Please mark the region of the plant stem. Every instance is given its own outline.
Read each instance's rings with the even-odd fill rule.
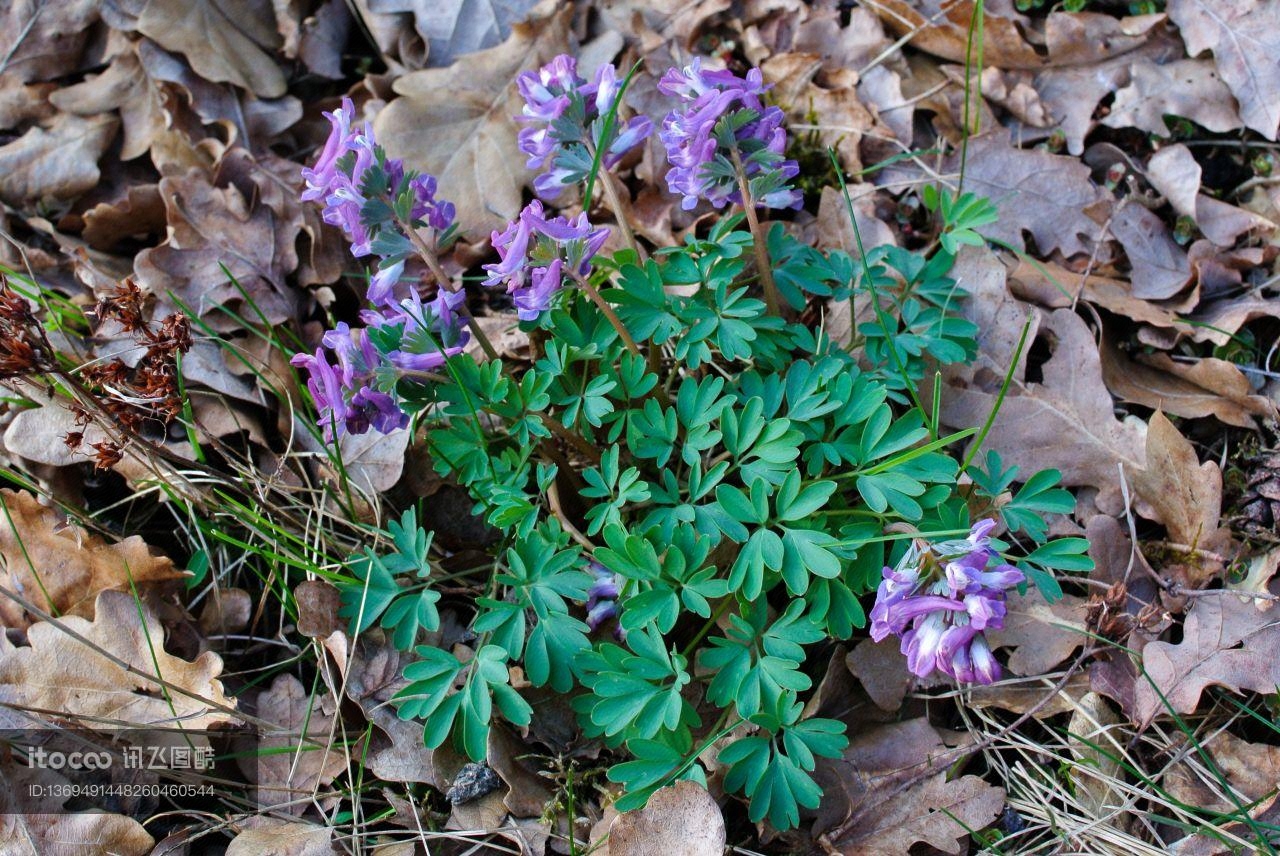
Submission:
[[[409,239],[437,281],[439,287],[455,293],[460,290],[460,286],[447,274],[434,252],[410,224],[396,218],[396,223]],[[489,359],[497,361],[499,357],[492,344],[474,316],[464,304],[463,308],[469,329]]]
[[[608,206],[614,215],[617,224],[627,245],[636,253],[638,258],[643,261],[647,258],[627,220],[625,210],[622,204],[620,195],[612,175],[606,170],[601,170],[599,174],[600,181]]]
[[[589,297],[597,306],[606,317],[619,335],[630,352],[638,356],[642,355],[638,346],[614,310],[603,298],[595,287],[584,277],[576,271],[571,271],[571,275]]]
[[[778,294],[768,253],[766,240],[759,221],[742,161],[736,148],[729,149],[735,168],[744,211],[753,240],[753,245],[756,263],[763,287],[766,305],[769,312],[774,315],[781,314]]]

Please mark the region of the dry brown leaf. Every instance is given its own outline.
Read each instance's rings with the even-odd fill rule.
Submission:
[[[347,756],[335,746],[340,735],[334,733],[335,716],[331,696],[309,695],[299,680],[290,673],[276,676],[270,688],[259,693],[256,699],[256,716],[275,727],[265,726],[260,736],[257,756],[240,759],[241,770],[257,785],[257,796],[260,807],[300,816],[310,803],[309,799],[316,790],[324,788],[346,769]]]
[[[964,63],[969,44],[969,33],[976,4],[970,0],[953,3],[940,3],[935,0],[924,0],[914,3],[903,0],[869,0],[866,4],[876,12],[887,27],[899,36],[911,33],[910,46],[956,63]],[[1024,37],[1019,25],[1026,18],[1000,16],[987,9],[983,17],[983,57],[986,64],[1006,69],[1039,68],[1045,64],[1044,59]]]
[[[1240,115],[1245,125],[1274,141],[1280,122],[1280,65],[1275,61],[1280,52],[1280,5],[1268,0],[1169,0],[1168,16],[1178,26],[1190,56],[1195,57],[1207,50],[1212,50],[1219,74],[1239,103]]]
[[[991,685],[975,685],[969,688],[965,697],[965,704],[976,709],[994,707],[1020,715],[1032,710],[1034,719],[1042,720],[1073,711],[1082,696],[1088,693],[1090,682],[1088,676],[1078,672],[1059,690],[1049,685],[1050,681],[1046,679],[1017,682],[1004,681]]]
[[[1256,427],[1256,417],[1275,418],[1276,406],[1265,397],[1253,394],[1252,387],[1236,365],[1224,360],[1205,358],[1190,364],[1175,362],[1165,353],[1141,354],[1132,360],[1104,336],[1099,349],[1104,379],[1110,391],[1121,399],[1186,418],[1213,416],[1225,423],[1245,428]]]
[[[1008,660],[1009,670],[1016,675],[1028,676],[1045,674],[1061,664],[1089,639],[1086,628],[1086,600],[1068,593],[1050,605],[1037,588],[1030,588],[1025,595],[1010,593],[1003,628],[989,633],[988,638],[993,650],[1005,647],[1014,649]]]
[[[1069,742],[1072,753],[1082,762],[1070,767],[1070,777],[1077,790],[1077,797],[1088,810],[1087,816],[1095,818],[1113,816],[1122,811],[1125,804],[1125,797],[1114,784],[1125,779],[1121,759],[1125,757],[1124,733],[1115,728],[1120,722],[1120,717],[1104,697],[1094,692],[1088,692],[1077,702],[1067,728]]]
[[[115,56],[104,72],[85,81],[53,92],[49,100],[57,109],[88,117],[111,110],[118,110],[123,128],[123,139],[120,155],[121,160],[130,160],[148,152],[156,135],[165,131],[166,119],[159,95],[143,70],[136,51],[129,49]]]
[[[115,136],[119,123],[113,115],[101,114],[87,118],[69,114],[59,114],[47,128],[33,127],[17,139],[0,148],[0,201],[19,207],[25,204],[71,199],[96,186],[100,175],[98,161]]]
[[[716,802],[703,786],[691,781],[682,781],[654,792],[644,808],[617,815],[609,829],[608,856],[670,856],[677,853],[683,856],[719,856],[723,853],[727,836],[724,819]]]
[[[184,54],[198,74],[208,80],[221,83],[232,83],[265,98],[274,98],[286,94],[286,79],[269,52],[274,52],[281,42],[270,5],[246,0],[147,0],[136,21],[137,30],[168,50]]]
[[[226,856],[332,856],[336,852],[332,844],[332,828],[314,824],[265,818],[254,818],[256,826],[242,831],[227,845]]]
[[[221,681],[222,659],[208,651],[189,663],[163,650],[164,631],[158,619],[126,593],[106,591],[97,596],[94,622],[75,616],[33,624],[27,631],[28,646],[18,648],[0,635],[0,706],[54,711],[92,727],[109,727],[114,723],[136,727],[179,722],[192,731],[231,721],[234,701],[225,695]],[[168,684],[167,692],[162,692],[156,676]],[[130,665],[129,671],[107,655]]]
[[[49,3],[42,0],[11,0],[0,6],[0,56],[4,57],[4,71],[24,82],[52,80],[80,67],[81,53],[93,34],[93,24],[98,18],[101,4],[96,0],[61,0],[57,3]]]
[[[1196,748],[1189,747],[1185,738],[1170,748],[1183,758],[1167,768],[1161,782],[1173,798],[1209,811],[1229,813],[1236,811],[1241,803],[1250,804],[1264,800],[1274,793],[1280,780],[1280,746],[1248,742],[1226,731],[1217,731],[1207,735],[1196,735]],[[1211,774],[1205,767],[1202,753],[1207,752],[1217,770]],[[1223,793],[1223,778],[1234,793],[1235,799],[1227,799]]]
[[[369,9],[378,14],[409,13],[413,27],[426,43],[428,58],[433,66],[448,65],[462,56],[500,43],[507,37],[513,25],[525,17],[538,0],[368,0]]]
[[[1222,133],[1240,128],[1242,124],[1234,100],[1209,60],[1180,59],[1163,64],[1145,58],[1130,65],[1128,83],[1117,90],[1110,111],[1101,124],[1114,128],[1134,128],[1161,136],[1167,136],[1170,130],[1163,119],[1166,114],[1190,119],[1210,131]]]
[[[1058,309],[1073,306],[1077,298],[1143,324],[1177,333],[1192,333],[1196,328],[1180,319],[1174,311],[1133,296],[1130,282],[1091,274],[1083,276],[1051,262],[1036,262],[1023,258],[1009,276],[1009,289],[1015,296],[1047,308]]]
[[[1146,467],[1127,474],[1138,497],[1151,506],[1151,517],[1166,526],[1170,540],[1189,547],[1215,550],[1230,541],[1229,531],[1219,528],[1222,500],[1222,474],[1217,464],[1209,460],[1201,464],[1192,445],[1161,412],[1157,411],[1150,419],[1146,436]],[[1208,575],[1222,568],[1205,567],[1204,572]],[[1193,585],[1207,583],[1206,579],[1191,581]],[[1139,503],[1139,511],[1145,511]]]
[[[968,145],[965,190],[990,199],[999,209],[999,221],[980,230],[988,237],[1001,240],[1020,250],[1025,247],[1023,231],[1031,233],[1040,252],[1046,256],[1058,250],[1065,256],[1093,252],[1103,233],[1102,225],[1112,204],[1110,195],[1092,182],[1089,168],[1075,158],[1050,154],[1042,149],[1018,149],[1012,145],[1007,131],[997,130],[973,138]],[[958,168],[958,154],[952,167]]]
[[[167,586],[174,588],[186,574],[176,570],[170,558],[154,555],[141,537],[135,535],[112,545],[77,526],[64,524],[63,516],[28,493],[0,489],[0,508],[4,513],[0,520],[0,584],[56,616],[74,615],[92,619],[95,599],[104,590],[128,590],[131,583],[143,591]],[[19,604],[0,594],[0,626],[25,629],[33,620]]]
[[[899,856],[920,842],[952,855],[963,852],[970,831],[983,829],[995,819],[1004,803],[1004,791],[970,774],[949,781],[945,769],[930,770],[946,749],[940,734],[923,718],[877,727],[854,739],[840,760],[819,765],[828,800],[842,789],[848,801],[848,812],[835,829],[822,836],[836,852],[865,854],[869,856]],[[832,826],[821,817],[815,831]]]
[[[167,211],[169,234],[165,244],[142,251],[134,260],[138,283],[166,303],[170,292],[196,315],[208,315],[213,325],[230,323],[216,307],[242,303],[241,289],[257,304],[252,316],[260,312],[270,324],[297,317],[297,297],[284,280],[298,265],[295,243],[300,225],[275,213],[269,206],[250,202],[237,187],[215,187],[204,174],[194,170],[184,175],[163,178],[158,185]]]
[[[512,81],[519,72],[538,67],[568,48],[568,25],[573,8],[553,9],[544,3],[542,16],[515,26],[510,38],[498,47],[466,56],[448,68],[417,71],[395,80],[394,89],[398,95],[375,119],[374,130],[390,156],[403,158],[406,165],[438,176],[442,196],[456,203],[460,231],[472,239],[482,238],[516,216],[522,205],[521,187],[532,177],[517,144],[518,127],[513,117],[520,114],[522,101]]]
[[[1189,714],[1197,710],[1202,692],[1209,686],[1222,686],[1236,692],[1246,690],[1272,694],[1280,684],[1280,659],[1275,655],[1280,646],[1280,619],[1273,610],[1259,610],[1252,601],[1227,593],[1195,598],[1186,616],[1181,642],[1152,641],[1141,652],[1148,681],[1139,679],[1134,685],[1134,718],[1143,728],[1168,707],[1180,714]]]
[[[252,614],[253,600],[248,592],[239,588],[215,588],[206,601],[199,618],[200,629],[207,635],[221,635],[237,633],[247,627]]]
[[[1229,204],[1200,193],[1202,169],[1186,145],[1176,144],[1164,147],[1154,154],[1148,163],[1147,178],[1156,189],[1167,198],[1176,212],[1193,220],[1207,238],[1219,247],[1231,247],[1242,234],[1254,229],[1275,229],[1275,224],[1258,214]]]
[[[144,856],[152,852],[155,842],[140,822],[122,815],[89,811],[63,814],[0,814],[0,852],[7,856],[83,856],[88,853],[116,856]]]
[[[113,249],[123,240],[163,234],[166,224],[165,210],[158,186],[153,183],[129,186],[124,198],[111,202],[99,203],[84,213],[85,226],[82,237],[95,249],[108,251]]]
[[[1112,399],[1104,384],[1097,347],[1083,320],[1066,308],[1047,315],[1039,330],[1055,347],[1052,355],[1042,368],[1042,383],[1025,381],[1026,353],[1016,372],[984,446],[999,451],[1007,465],[1018,465],[1025,473],[1053,467],[1062,471],[1064,485],[1098,487],[1097,505],[1103,512],[1119,514],[1123,509],[1117,465],[1123,464],[1126,472],[1133,473],[1145,466],[1145,425],[1131,417],[1122,422],[1115,418]],[[943,396],[942,419],[949,426],[964,427],[983,424],[995,405],[1003,375],[982,367],[975,372],[964,368],[950,371],[946,380],[950,388]]]
[[[1178,245],[1162,219],[1146,207],[1127,198],[1119,206],[1111,220],[1110,231],[1122,245],[1130,265],[1130,292],[1133,297],[1148,300],[1168,300],[1181,292],[1192,281],[1192,267],[1186,252]]]
[[[816,54],[792,52],[773,56],[760,66],[766,81],[774,86],[773,97],[786,112],[791,127],[803,126],[816,128],[819,147],[835,149],[847,173],[856,174],[863,170],[859,147],[863,134],[874,126],[874,119],[858,99],[856,92],[859,79],[854,70],[838,69],[823,73],[822,58]]]
[[[373,498],[394,486],[402,474],[405,463],[405,454],[412,432],[406,428],[385,434],[375,431],[369,431],[363,434],[343,434],[338,443],[338,450],[342,463],[342,474],[330,469],[327,464],[322,468],[327,476],[334,479],[343,478],[356,490],[368,497]]]
[[[846,666],[859,681],[875,705],[886,711],[896,711],[915,682],[915,678],[906,667],[906,658],[900,651],[900,641],[896,638],[889,638],[877,643],[869,639],[862,640],[846,656]]]

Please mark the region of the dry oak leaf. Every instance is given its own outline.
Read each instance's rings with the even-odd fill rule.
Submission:
[[[83,856],[87,853],[117,856],[144,856],[152,852],[156,842],[139,822],[127,816],[91,811],[62,814],[0,814],[0,853],[4,856]]]
[[[421,70],[398,78],[392,86],[398,95],[374,120],[375,134],[390,156],[403,158],[407,165],[438,177],[442,195],[456,203],[459,228],[469,239],[480,239],[514,219],[522,205],[522,186],[533,177],[517,144],[518,125],[513,118],[521,112],[522,101],[513,82],[519,72],[537,68],[568,48],[568,26],[573,11],[570,5],[559,9],[550,0],[539,7],[540,16],[514,26],[512,34],[502,45],[466,56],[447,68]]]
[[[1184,117],[1213,132],[1223,133],[1243,127],[1234,100],[1209,60],[1180,59],[1162,64],[1143,57],[1129,66],[1127,84],[1116,90],[1110,113],[1100,121],[1105,125],[1114,128],[1134,128],[1164,137],[1170,132],[1163,116],[1170,115]]]
[[[1195,57],[1207,50],[1212,51],[1220,75],[1238,102],[1240,115],[1245,125],[1274,141],[1280,122],[1280,64],[1275,60],[1280,54],[1280,5],[1270,0],[1169,0],[1168,16],[1178,26],[1190,56]]]
[[[271,818],[254,818],[258,823],[253,827],[242,831],[227,845],[226,856],[332,856],[338,852],[331,843],[333,830],[328,827],[296,821],[284,821]]]
[[[828,828],[821,841],[835,852],[875,856],[900,856],[920,842],[949,854],[964,853],[969,832],[987,827],[998,815],[1005,800],[1005,791],[969,774],[949,781],[946,771],[935,766],[948,749],[938,731],[922,717],[875,728],[855,738],[839,760],[819,763],[820,780],[827,795],[814,830]],[[830,814],[841,790],[848,801],[848,812],[836,829],[830,829]]]
[[[74,615],[92,619],[94,602],[100,592],[111,589],[128,590],[131,582],[141,590],[177,582],[185,577],[167,557],[154,555],[140,536],[132,536],[112,545],[75,525],[65,525],[61,514],[43,505],[32,494],[0,489],[0,585],[56,616]],[[22,629],[33,621],[20,604],[0,595],[0,626]],[[56,438],[46,438],[46,442],[57,443]]]
[[[1042,149],[1018,149],[1011,144],[1008,130],[996,130],[973,138],[968,145],[965,190],[988,198],[999,208],[999,221],[980,230],[987,237],[1000,240],[1020,250],[1025,248],[1023,230],[1030,232],[1043,255],[1058,251],[1067,257],[1080,253],[1092,253],[1103,236],[1103,226],[1112,205],[1111,195],[1091,181],[1090,168],[1075,158],[1050,154]],[[959,169],[958,153],[948,168]]]
[[[1258,214],[1229,204],[1200,193],[1202,169],[1188,148],[1180,143],[1163,147],[1150,158],[1146,175],[1153,187],[1166,197],[1176,212],[1193,220],[1207,239],[1220,247],[1231,247],[1242,234],[1254,229],[1274,230],[1275,224]]]
[[[1097,505],[1104,513],[1117,514],[1123,510],[1118,468],[1121,463],[1129,474],[1145,467],[1145,426],[1138,418],[1115,419],[1112,399],[1103,382],[1097,347],[1085,322],[1069,309],[1059,309],[1044,317],[1039,333],[1054,345],[1052,356],[1042,367],[1042,382],[1025,381],[1027,352],[1014,372],[1011,384],[984,446],[999,451],[1007,465],[1017,465],[1026,473],[1048,468],[1059,469],[1067,486],[1090,486],[1098,488]],[[942,419],[947,425],[961,427],[983,424],[994,406],[1004,373],[985,368],[953,367],[947,377],[949,392],[943,395]]]
[[[299,816],[309,805],[308,798],[318,789],[324,788],[346,769],[346,754],[335,747],[333,727],[335,718],[330,696],[309,695],[299,680],[291,674],[280,674],[269,687],[256,697],[256,713],[259,718],[277,727],[265,726],[259,739],[259,755],[241,761],[242,771],[258,785],[257,793],[260,806]]]
[[[1143,666],[1150,681],[1138,680],[1134,687],[1134,718],[1139,726],[1145,727],[1159,714],[1170,708],[1176,713],[1189,714],[1197,710],[1202,692],[1209,686],[1222,686],[1236,692],[1247,690],[1267,694],[1274,693],[1280,684],[1280,618],[1274,610],[1262,611],[1252,602],[1226,592],[1220,596],[1211,595],[1195,598],[1186,617],[1181,642],[1152,641],[1142,651]]]
[[[134,261],[139,284],[166,303],[170,291],[196,315],[209,315],[211,324],[227,323],[215,308],[244,300],[241,290],[256,302],[256,308],[269,323],[281,323],[297,316],[297,299],[284,280],[298,265],[295,243],[300,224],[277,214],[268,206],[251,202],[234,186],[217,187],[199,170],[191,170],[186,175],[161,178],[159,189],[168,213],[169,236],[163,245],[141,251]]]
[[[1111,221],[1110,229],[1123,248],[1130,265],[1130,294],[1135,298],[1147,300],[1168,300],[1183,291],[1192,279],[1192,266],[1187,254],[1177,243],[1162,219],[1146,207],[1133,201],[1131,197],[1121,201]]]
[[[1008,660],[1009,670],[1016,675],[1028,676],[1045,674],[1063,662],[1089,640],[1086,624],[1086,599],[1073,595],[1066,595],[1049,604],[1038,589],[1030,588],[1026,594],[1010,593],[1007,604],[1007,612],[1002,629],[991,632],[987,636],[992,649],[1014,648]]]
[[[164,631],[158,619],[126,593],[106,591],[97,596],[94,622],[75,616],[33,624],[27,631],[28,646],[17,647],[0,635],[0,707],[57,711],[61,716],[99,727],[121,726],[142,727],[179,722],[188,730],[203,730],[231,720],[234,700],[226,696],[220,679],[222,659],[210,651],[188,662],[163,650]]]
[[[81,66],[83,49],[95,34],[93,26],[99,15],[100,0],[60,0],[56,4],[43,0],[9,0],[0,6],[0,57],[4,57],[3,67],[5,72],[14,75],[24,83],[57,79]]]
[[[1187,747],[1185,738],[1175,750],[1181,759],[1166,769],[1161,783],[1176,800],[1208,810],[1229,813],[1238,809],[1240,803],[1260,802],[1273,795],[1280,780],[1280,746],[1245,741],[1225,730],[1197,737],[1197,748]],[[1218,770],[1211,774],[1203,765],[1200,752],[1207,752]],[[1234,799],[1226,799],[1222,794],[1223,778],[1234,793]]]
[[[659,790],[652,795],[644,808],[619,814],[610,827],[607,856],[720,856],[724,851],[727,835],[723,816],[715,799],[700,784],[685,780]]]
[[[201,77],[219,83],[231,83],[251,91],[264,98],[276,98],[285,94],[287,87],[284,74],[268,52],[274,52],[281,44],[271,4],[241,0],[144,0],[145,4],[137,13],[136,29],[169,51],[182,53]],[[141,3],[137,0],[128,4],[136,9]]]
[[[1174,362],[1166,353],[1140,354],[1132,360],[1104,335],[1100,347],[1103,376],[1110,391],[1121,399],[1185,418],[1215,417],[1224,423],[1244,428],[1255,428],[1257,417],[1276,418],[1276,405],[1264,396],[1255,395],[1248,380],[1233,362],[1206,357],[1193,363]]]
[[[1228,529],[1219,527],[1222,502],[1222,474],[1217,464],[1211,461],[1201,463],[1192,445],[1161,412],[1157,411],[1150,419],[1146,436],[1146,467],[1127,474],[1139,499],[1150,506],[1149,512],[1139,502],[1138,511],[1162,523],[1168,532],[1169,540],[1182,545],[1213,551],[1229,548],[1231,538]],[[1184,581],[1195,588],[1203,585],[1213,573],[1221,570],[1220,563],[1206,563],[1199,570],[1203,575],[1193,573],[1193,578]]]
[[[964,63],[969,44],[969,34],[976,5],[972,0],[950,3],[928,0],[909,2],[905,0],[869,0],[866,4],[876,12],[887,27],[899,36],[910,34],[911,47],[954,62]],[[985,8],[983,18],[983,60],[985,64],[1007,69],[1040,68],[1046,61],[1025,38],[1020,27],[1027,19],[1020,15],[1008,17],[993,13],[990,8]],[[1012,12],[1012,4],[1006,4]]]
[[[112,58],[105,71],[80,83],[59,89],[51,94],[49,100],[57,109],[87,117],[113,110],[118,110],[123,127],[123,141],[119,156],[121,160],[130,160],[146,153],[155,137],[166,130],[166,117],[159,94],[143,69],[135,49],[126,49]]]
[[[448,65],[462,56],[500,43],[507,37],[513,24],[521,20],[538,0],[368,0],[369,9],[376,14],[397,13],[412,13],[414,27],[427,43],[427,58],[433,66]]]
[[[1054,263],[1020,259],[1018,266],[1009,274],[1009,290],[1018,297],[1050,309],[1059,309],[1073,306],[1077,298],[1143,324],[1172,333],[1192,333],[1197,329],[1179,318],[1177,314],[1169,309],[1133,296],[1131,284],[1125,281],[1092,274],[1082,275]]]
[[[33,127],[17,139],[0,147],[0,201],[21,208],[25,203],[71,199],[96,186],[100,176],[98,161],[114,139],[119,123],[113,115],[101,114],[87,118],[69,114],[59,114],[47,128]]]

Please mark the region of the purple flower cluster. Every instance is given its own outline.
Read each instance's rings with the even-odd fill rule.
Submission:
[[[698,57],[688,67],[669,69],[658,84],[659,91],[686,101],[682,108],[670,112],[664,120],[660,134],[671,166],[666,178],[671,191],[682,196],[683,209],[693,209],[702,198],[717,208],[743,201],[732,167],[730,149],[736,149],[747,179],[751,181],[756,206],[774,208],[799,208],[803,202],[802,194],[785,183],[800,172],[796,162],[783,159],[786,143],[782,111],[776,106],[765,107],[760,98],[768,89],[758,68],[751,69],[744,80],[727,70],[704,70]]]
[[[360,316],[366,327],[354,330],[344,322],[325,334],[315,354],[296,354],[291,363],[309,372],[307,384],[319,412],[319,421],[327,442],[344,433],[360,434],[372,429],[385,433],[404,427],[409,418],[392,392],[396,378],[405,372],[430,371],[464,349],[469,336],[461,311],[466,295],[446,290],[442,282],[435,298],[425,303],[413,287],[403,283],[405,264],[402,253],[382,260],[370,281],[367,297],[371,305]],[[437,182],[433,176],[406,172],[401,160],[387,158],[367,123],[360,132],[353,130],[354,106],[348,98],[339,110],[325,114],[333,128],[315,167],[302,171],[306,186],[301,199],[324,202],[323,220],[344,229],[356,256],[367,256],[395,242],[378,242],[379,230],[386,228],[399,232],[401,225],[391,221],[380,223],[368,215],[369,193],[401,200],[409,208],[410,228],[429,227],[440,233],[448,229],[454,220],[454,205],[436,198]],[[330,362],[325,350],[332,351],[337,365]],[[398,240],[407,247],[407,237],[399,234]],[[391,211],[386,204],[375,210]]]
[[[592,631],[598,629],[604,622],[618,617],[620,611],[617,601],[620,595],[619,576],[597,562],[591,560],[588,567],[596,579],[588,591],[587,610],[587,624]],[[615,637],[621,640],[625,638],[625,632],[619,624],[615,629]]]
[[[886,567],[872,612],[871,637],[878,642],[892,634],[901,636],[901,651],[907,656],[909,671],[924,678],[936,670],[961,682],[989,684],[1000,678],[1000,668],[984,636],[985,630],[1002,628],[1005,611],[1006,590],[1024,581],[1024,575],[1013,566],[1000,562],[988,538],[996,523],[988,518],[973,525],[968,539],[927,545],[913,545],[894,570]]]
[[[652,122],[645,116],[635,116],[623,123],[615,123],[606,140],[604,118],[615,104],[619,91],[616,68],[611,64],[601,65],[592,84],[577,74],[576,59],[561,54],[537,72],[524,72],[517,77],[517,86],[526,103],[519,119],[527,124],[518,135],[519,148],[529,156],[527,165],[535,170],[549,164],[549,169],[535,178],[534,189],[539,196],[550,201],[558,197],[566,186],[585,180],[596,151],[603,149],[601,161],[604,168],[611,169],[631,150],[652,133]]]
[[[414,290],[408,298],[398,301],[389,299],[377,308],[362,310],[361,319],[369,326],[355,330],[343,321],[322,337],[322,346],[312,354],[295,354],[290,363],[309,372],[308,387],[320,413],[319,420],[326,442],[343,433],[362,434],[371,428],[384,434],[406,426],[409,418],[394,395],[379,388],[380,375],[389,368],[393,377],[400,372],[428,371],[439,367],[450,357],[462,352],[470,336],[458,311],[466,295],[442,290],[432,301],[424,303]],[[401,347],[382,353],[372,342],[369,331],[396,327]],[[333,351],[338,365],[330,364],[324,350]]]
[[[367,222],[364,214],[367,203],[366,188],[371,168],[378,166],[386,176],[386,186],[392,194],[398,194],[406,176],[403,164],[399,159],[388,159],[375,142],[372,127],[367,123],[359,130],[353,128],[354,106],[350,98],[344,98],[341,109],[324,115],[332,125],[331,133],[315,167],[301,171],[306,187],[301,196],[302,201],[324,201],[324,222],[341,227],[352,244],[352,254],[358,257],[371,255],[378,226]],[[437,183],[434,177],[427,175],[410,175],[405,190],[413,195],[411,214],[413,220],[443,233],[452,223],[456,212],[451,203],[436,199]]]
[[[484,284],[489,287],[505,283],[512,294],[520,320],[534,320],[550,306],[552,296],[562,287],[565,274],[584,278],[591,272],[591,260],[603,246],[609,235],[608,227],[592,228],[584,212],[571,221],[564,217],[546,218],[541,202],[534,200],[521,213],[516,221],[510,223],[504,232],[492,232],[492,244],[499,254],[500,262],[483,266],[490,273]]]

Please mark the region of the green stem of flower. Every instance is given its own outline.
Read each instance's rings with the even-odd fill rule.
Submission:
[[[597,306],[610,322],[630,352],[638,356],[642,355],[638,346],[614,310],[587,279],[576,271],[571,271],[571,275],[587,295]]]
[[[767,242],[759,221],[750,188],[740,156],[736,148],[730,150],[736,173],[744,211],[753,240],[754,254],[764,292],[765,300],[768,311],[775,316],[780,314],[780,306],[777,289],[767,248]]]

